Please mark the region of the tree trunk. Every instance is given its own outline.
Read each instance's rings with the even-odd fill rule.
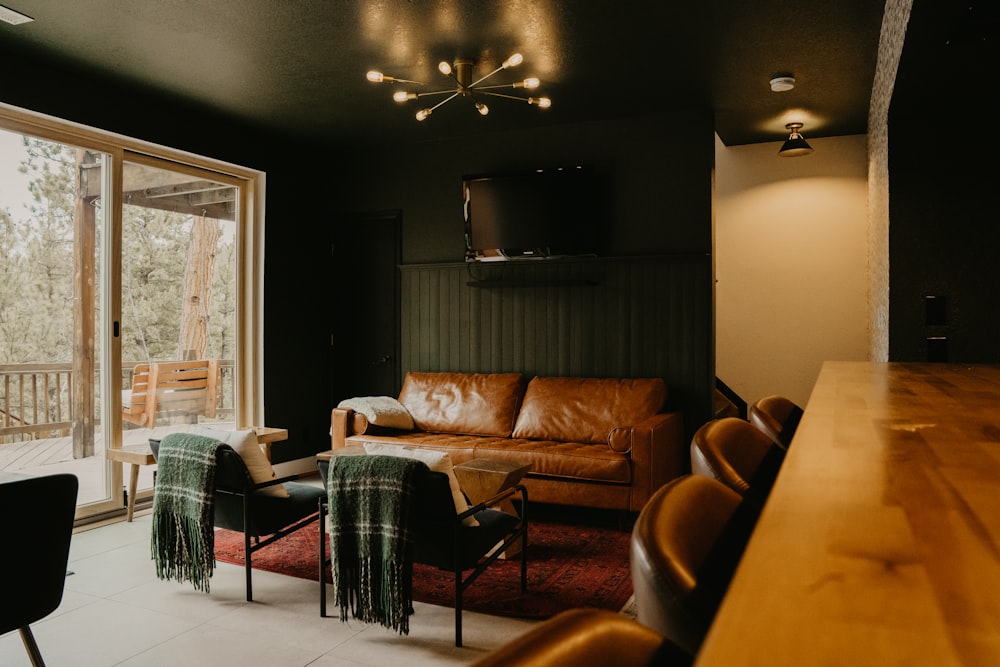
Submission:
[[[195,219],[192,227],[190,244],[185,272],[184,289],[178,347],[178,359],[188,360],[205,358],[207,352],[209,317],[214,266],[218,242],[221,235],[221,226],[216,219],[200,216]]]

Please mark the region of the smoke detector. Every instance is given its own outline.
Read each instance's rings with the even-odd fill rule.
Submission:
[[[785,92],[793,89],[795,85],[795,78],[790,76],[778,76],[770,80],[770,87],[773,92]]]

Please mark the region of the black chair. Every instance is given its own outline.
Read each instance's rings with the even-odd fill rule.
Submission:
[[[512,544],[521,539],[520,566],[521,591],[527,591],[528,520],[526,516],[527,492],[523,485],[516,485],[458,514],[447,474],[432,471],[423,464],[416,485],[416,496],[413,562],[431,566],[454,573],[455,646],[462,647],[462,596],[465,589]],[[320,615],[326,617],[326,572],[331,563],[327,553],[328,542],[326,534],[327,499],[319,501]],[[519,517],[490,507],[508,498],[514,499],[519,506]],[[318,465],[325,484],[329,477],[330,460],[319,460]],[[461,520],[474,515],[479,526],[465,526]],[[473,571],[463,578],[463,571]]]
[[[306,526],[317,519],[317,503],[327,495],[321,486],[294,481],[298,476],[286,476],[258,484],[254,482],[244,461],[235,450],[226,445],[219,448],[217,453],[214,489],[214,526],[244,533],[246,600],[252,602],[252,553]],[[258,493],[262,489],[281,484],[289,494],[287,498]],[[160,440],[150,439],[150,446],[155,459],[158,455]]]
[[[33,666],[43,666],[44,662],[29,626],[53,612],[61,603],[64,587],[77,498],[78,479],[70,473],[34,477],[9,475],[0,479],[0,507],[7,508],[0,523],[4,535],[18,540],[16,548],[6,546],[0,550],[0,569],[8,575],[4,586],[3,603],[0,607],[0,635],[18,629]]]

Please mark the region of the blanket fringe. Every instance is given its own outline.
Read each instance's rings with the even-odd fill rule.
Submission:
[[[347,621],[349,615],[365,623],[376,623],[404,635],[409,633],[409,616],[412,612],[412,563],[401,563],[375,558],[363,560],[360,566],[341,560],[333,570],[335,601],[339,608],[341,621]],[[338,584],[337,580],[347,583],[346,586]]]
[[[214,530],[211,526],[207,527],[196,519],[172,514],[154,514],[153,518],[151,548],[153,558],[156,564],[156,576],[162,580],[190,581],[195,589],[206,593],[210,593],[210,579],[215,570],[214,549]]]

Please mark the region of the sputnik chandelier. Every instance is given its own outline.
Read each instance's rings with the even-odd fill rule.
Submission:
[[[437,66],[440,72],[454,80],[456,86],[452,88],[425,92],[408,92],[400,89],[393,94],[394,101],[401,103],[429,96],[449,95],[436,104],[419,110],[416,114],[417,121],[423,121],[442,105],[459,96],[471,98],[480,114],[484,116],[489,113],[489,108],[476,95],[491,96],[521,101],[543,108],[550,108],[551,100],[546,97],[523,97],[495,91],[506,88],[521,88],[532,90],[540,85],[539,78],[528,78],[514,83],[491,85],[481,85],[500,71],[522,64],[523,58],[520,53],[515,53],[502,63],[502,65],[476,81],[471,81],[474,61],[467,59],[456,59],[452,65],[443,61]],[[375,70],[367,72],[367,79],[374,83],[393,82],[425,86],[431,84],[392,77]]]

